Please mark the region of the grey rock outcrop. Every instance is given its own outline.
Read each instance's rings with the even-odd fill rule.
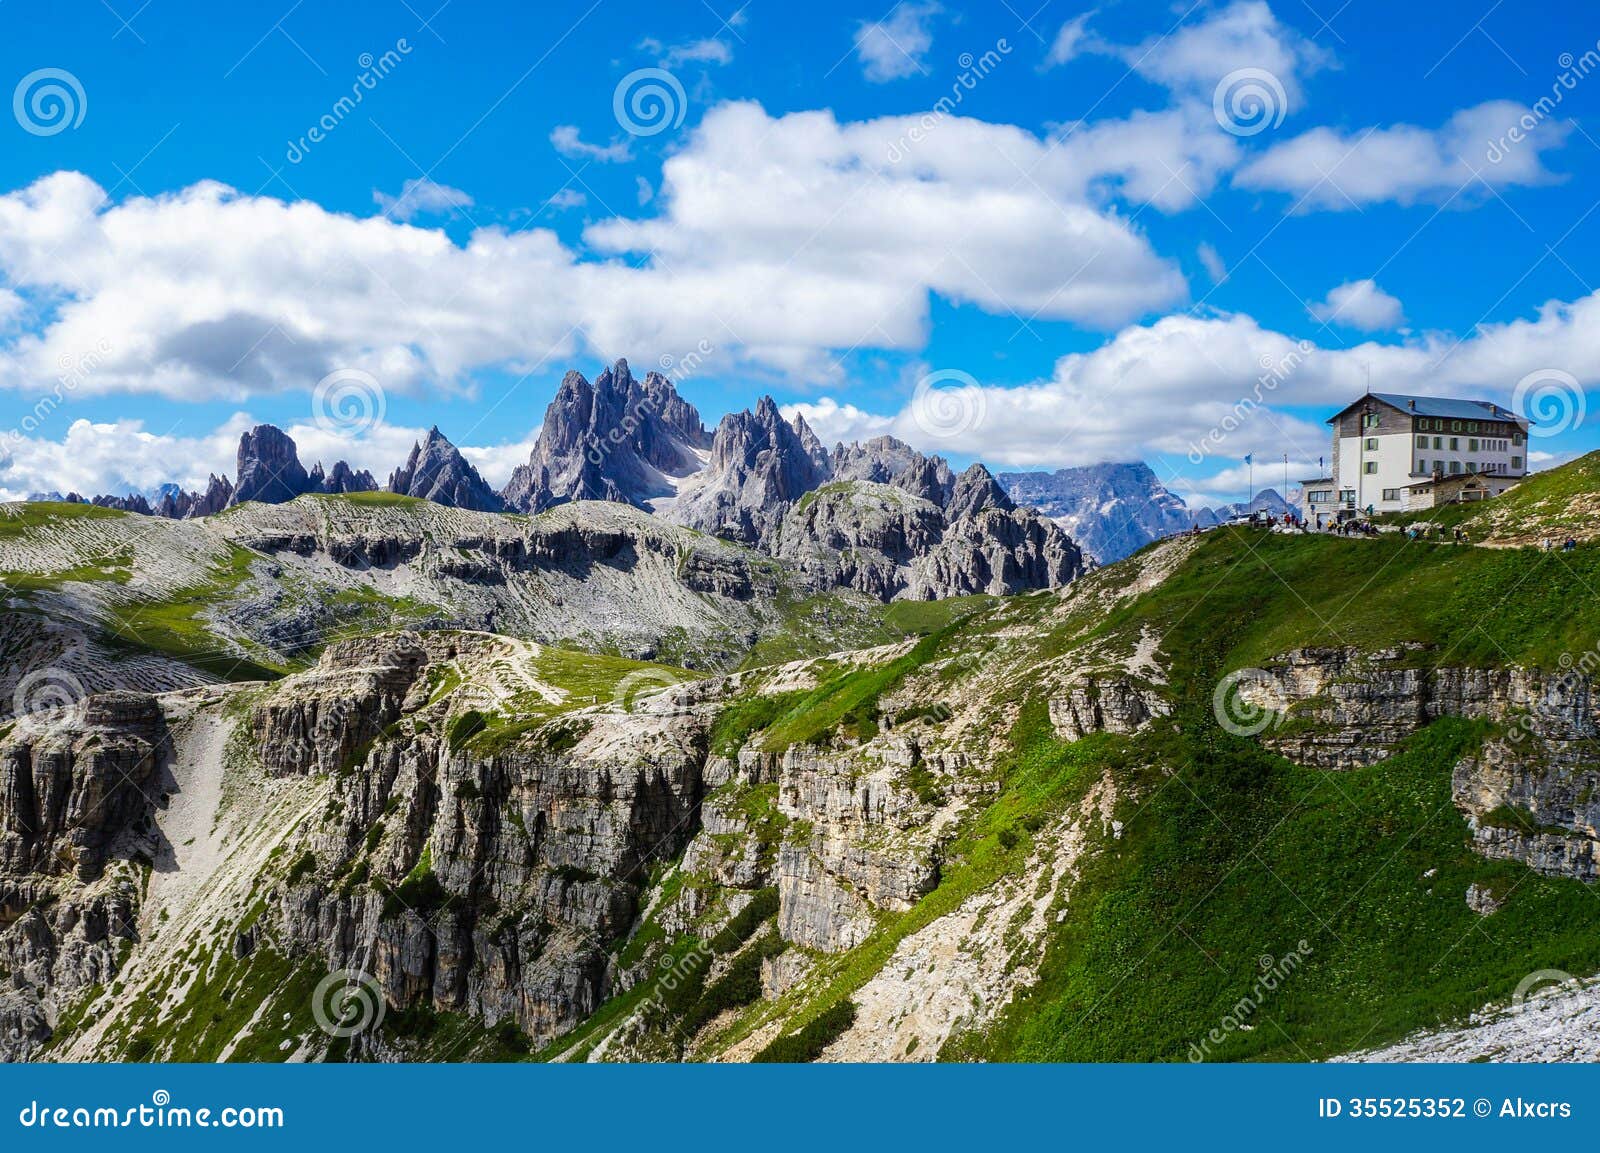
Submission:
[[[1138,731],[1155,718],[1170,715],[1171,707],[1165,695],[1128,677],[1097,678],[1089,677],[1067,687],[1065,694],[1048,700],[1048,715],[1055,731],[1062,740],[1074,741],[1097,732],[1128,734]]]
[[[227,508],[234,494],[233,484],[226,478],[210,474],[205,492],[186,492],[174,487],[164,492],[154,511],[155,515],[170,519],[184,519],[210,516]]]
[[[149,813],[150,796],[167,752],[165,721],[155,698],[140,693],[116,692],[94,695],[59,714],[38,714],[22,718],[0,749],[0,874],[54,876],[68,869],[83,882],[100,876],[109,847],[118,835]]]
[[[405,464],[391,475],[387,488],[388,492],[429,500],[442,505],[479,511],[500,511],[504,506],[501,499],[453,444],[434,426],[421,443],[415,444]]]
[[[341,460],[325,476],[320,462],[312,468],[308,478],[313,486],[312,491],[327,494],[344,494],[376,491],[378,487],[376,480],[368,470],[354,471],[346,462]]]

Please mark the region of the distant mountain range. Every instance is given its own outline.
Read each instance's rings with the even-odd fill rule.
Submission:
[[[530,457],[497,492],[436,426],[413,447],[407,460],[391,473],[383,491],[471,511],[532,513],[581,499],[621,502],[725,539],[771,551],[810,555],[817,542],[797,528],[783,529],[787,513],[811,494],[828,490],[819,501],[806,501],[808,532],[827,536],[825,566],[865,549],[873,558],[864,568],[848,561],[838,579],[879,595],[892,595],[916,583],[905,570],[909,560],[946,541],[965,555],[958,565],[978,584],[1051,579],[1021,573],[1048,553],[1059,574],[1078,564],[1072,541],[1097,563],[1111,563],[1166,535],[1219,523],[1254,507],[1280,514],[1288,507],[1278,492],[1267,488],[1246,505],[1191,510],[1142,463],[1111,463],[1047,472],[1007,472],[995,477],[979,464],[957,477],[947,462],[888,436],[827,449],[801,416],[788,421],[768,396],[752,409],[724,416],[714,433],[705,428],[696,409],[658,372],[637,381],[621,359],[591,382],[575,371],[564,376]],[[33,499],[64,500],[173,519],[201,518],[243,503],[283,504],[303,495],[379,492],[377,478],[342,461],[305,469],[293,438],[273,425],[260,425],[241,435],[234,481],[213,475],[203,493],[163,484],[154,500],[142,495],[34,494]],[[1020,570],[982,575],[984,550],[998,546]],[[1009,520],[974,533],[970,523],[952,536],[952,526],[989,511]],[[1020,506],[1036,510],[1072,539],[1058,543]],[[836,486],[852,486],[847,502]]]
[[[1261,489],[1249,502],[1191,510],[1183,500],[1164,486],[1146,463],[1110,463],[1046,472],[1011,472],[998,474],[997,481],[1016,502],[1032,506],[1061,525],[1086,552],[1102,565],[1112,563],[1163,537],[1188,530],[1195,525],[1206,529],[1242,513],[1265,511],[1277,516],[1291,508],[1274,488]]]
[[[638,382],[622,359],[591,383],[577,372],[568,373],[548,409],[530,460],[497,492],[436,426],[413,447],[406,462],[391,473],[384,492],[476,512],[540,513],[571,502],[596,501],[628,504],[666,521],[781,558],[813,587],[850,589],[886,601],[1060,587],[1085,569],[1082,552],[1059,526],[1031,508],[1020,508],[981,464],[956,475],[947,462],[887,436],[827,450],[802,418],[786,419],[769,396],[751,410],[728,414],[713,433],[667,379],[653,372]],[[194,519],[247,503],[280,506],[307,495],[363,494],[379,490],[375,477],[341,462],[305,469],[293,438],[272,425],[260,425],[241,435],[235,482],[212,476],[205,493],[165,489],[155,505],[141,495],[57,498],[170,519]]]

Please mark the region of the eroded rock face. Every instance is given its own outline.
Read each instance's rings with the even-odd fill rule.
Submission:
[[[911,563],[938,544],[944,529],[944,516],[938,506],[889,485],[864,481],[851,484],[831,484],[802,498],[782,519],[772,551],[821,587],[848,587],[883,600],[893,599],[909,583]]]
[[[1157,717],[1169,715],[1172,707],[1162,693],[1126,677],[1096,678],[1091,677],[1069,686],[1063,696],[1051,698],[1048,703],[1048,714],[1056,734],[1063,740],[1074,741],[1097,732],[1127,734],[1136,732]]]
[[[429,655],[425,643],[439,649],[449,644],[441,638],[407,634],[335,643],[325,651],[314,671],[286,683],[252,711],[250,722],[263,765],[272,775],[292,775],[316,772],[332,773],[346,770],[352,757],[397,718]]]
[[[312,483],[298,457],[295,442],[286,433],[272,425],[260,425],[242,434],[237,456],[237,479],[232,503],[237,504],[253,501],[270,504],[286,503],[310,490]]]
[[[54,720],[26,717],[0,749],[0,874],[56,875],[70,871],[82,882],[96,879],[104,866],[107,848],[117,835],[148,814],[163,760],[167,754],[165,723],[156,699],[145,694],[118,692],[90,696],[81,706],[81,715]]]
[[[829,466],[813,433],[809,438],[784,419],[771,397],[762,397],[755,410],[725,415],[715,432],[706,469],[672,509],[671,518],[679,523],[741,543],[757,545],[770,540],[788,506],[829,479]]]
[[[989,508],[952,521],[937,546],[915,561],[904,595],[911,599],[931,599],[980,593],[1003,595],[1032,590],[1058,588],[1081,576],[1085,567],[1081,552],[1057,526],[1030,510]]]
[[[183,519],[210,516],[227,508],[234,495],[233,484],[226,478],[210,474],[205,493],[173,490],[164,493],[154,510],[155,515],[171,519]]]
[[[875,926],[874,910],[905,911],[939,883],[939,843],[928,827],[931,811],[906,784],[906,774],[920,762],[921,751],[914,740],[899,737],[838,757],[808,746],[796,746],[783,753],[778,795],[778,809],[803,831],[785,840],[778,854],[779,928],[785,940],[818,950],[839,953],[861,943]]]
[[[361,966],[377,978],[390,1005],[468,1011],[489,1024],[510,1019],[532,1038],[545,1040],[577,1025],[609,994],[612,977],[608,948],[635,920],[641,888],[652,863],[678,858],[697,829],[707,728],[695,719],[642,714],[601,714],[563,728],[559,738],[518,742],[493,755],[458,749],[431,732],[377,736],[363,760],[335,775],[328,808],[313,845],[318,875],[291,888],[281,906],[285,936],[295,947],[324,955],[330,967]],[[407,716],[426,709],[425,679],[410,670],[383,684],[334,675],[278,695],[335,715],[371,709],[374,694],[391,703],[401,695]],[[320,760],[342,756],[353,735],[339,728]],[[303,732],[307,712],[281,708],[278,725]],[[355,887],[338,880],[358,867],[371,880]],[[434,643],[425,655],[444,662],[456,655]]]

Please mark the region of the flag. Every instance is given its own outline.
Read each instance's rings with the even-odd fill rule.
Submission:
[[[1249,464],[1253,464],[1253,454],[1247,454],[1243,459],[1244,463]]]

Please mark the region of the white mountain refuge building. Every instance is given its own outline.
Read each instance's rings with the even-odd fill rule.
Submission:
[[[1315,511],[1346,516],[1403,511],[1433,505],[1442,482],[1451,489],[1451,478],[1477,477],[1480,482],[1470,487],[1477,499],[1496,496],[1526,476],[1528,422],[1494,402],[1370,392],[1332,416],[1332,501]]]

